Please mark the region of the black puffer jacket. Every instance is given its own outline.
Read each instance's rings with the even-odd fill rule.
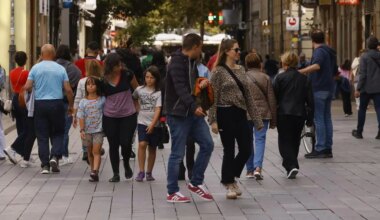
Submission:
[[[197,108],[194,96],[192,96],[192,89],[194,86],[195,79],[195,75],[191,71],[191,65],[190,58],[182,53],[180,49],[172,54],[170,63],[169,63],[167,72],[166,81],[165,97],[164,106],[164,113],[168,115],[186,117],[194,113],[196,108]]]

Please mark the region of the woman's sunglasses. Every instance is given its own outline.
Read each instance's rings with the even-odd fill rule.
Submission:
[[[241,52],[241,49],[239,48],[234,48],[230,49],[233,50],[237,53]]]

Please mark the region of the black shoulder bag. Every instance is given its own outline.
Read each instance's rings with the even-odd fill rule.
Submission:
[[[242,83],[233,72],[228,66],[224,64],[224,65],[221,66],[224,67],[231,76],[235,81],[241,91],[243,96],[246,101],[247,99],[247,97],[245,93],[244,87]]]

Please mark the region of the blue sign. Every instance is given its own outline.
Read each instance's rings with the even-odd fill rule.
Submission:
[[[65,0],[61,1],[63,2],[63,8],[71,8],[73,4],[73,0]]]

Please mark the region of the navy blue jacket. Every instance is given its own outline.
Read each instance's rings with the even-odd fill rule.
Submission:
[[[166,84],[165,93],[164,110],[164,114],[168,115],[184,117],[194,114],[197,107],[194,96],[192,94],[192,89],[194,86],[195,78],[196,76],[192,70],[192,63],[189,57],[183,54],[180,49],[172,54],[170,62],[167,69]]]

